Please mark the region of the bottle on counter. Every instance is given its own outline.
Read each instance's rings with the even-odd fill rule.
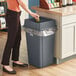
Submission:
[[[55,0],[56,3],[57,1],[58,7],[62,7],[62,0]]]
[[[76,5],[76,0],[73,0],[73,4]]]
[[[74,4],[73,3],[73,0],[67,0],[67,4],[70,5]]]
[[[62,7],[62,0],[59,0],[59,7]]]
[[[67,0],[62,0],[62,5],[63,7],[67,6]]]
[[[51,0],[51,3],[54,3],[55,1],[56,0]]]

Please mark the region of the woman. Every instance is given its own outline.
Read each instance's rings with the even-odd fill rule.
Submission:
[[[8,35],[6,44],[3,55],[2,62],[3,67],[3,71],[8,73],[11,74],[16,74],[16,72],[11,66],[10,68],[9,62],[11,53],[12,51],[12,56],[13,66],[18,66],[25,67],[29,65],[23,63],[19,61],[19,52],[21,37],[21,30],[20,17],[21,11],[19,5],[27,12],[33,17],[36,19],[38,19],[39,15],[35,13],[34,13],[28,9],[28,7],[24,4],[22,0],[7,0],[8,10],[7,8],[6,19],[6,24],[8,27]]]

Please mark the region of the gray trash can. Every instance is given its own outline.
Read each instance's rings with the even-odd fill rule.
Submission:
[[[54,60],[54,52],[55,38],[56,25],[56,21],[54,19],[50,19],[42,17],[40,17],[40,22],[38,23],[35,22],[35,19],[31,18],[33,19],[26,19],[25,21],[25,25],[24,25],[26,33],[27,44],[28,54],[29,64],[30,64],[39,68],[40,68],[53,64]]]

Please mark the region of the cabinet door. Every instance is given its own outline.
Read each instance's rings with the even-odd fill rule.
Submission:
[[[63,58],[73,55],[74,51],[74,40],[73,42],[74,38],[74,24],[69,24],[62,27],[62,58]]]

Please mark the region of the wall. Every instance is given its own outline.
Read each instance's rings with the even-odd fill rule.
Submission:
[[[39,0],[29,0],[28,4],[30,9],[34,12],[36,12],[30,8],[33,6],[39,6]],[[31,17],[30,15],[29,17]]]
[[[22,12],[21,15],[20,20],[21,18],[21,23],[22,27],[24,24],[24,20],[29,17],[28,13],[24,11],[25,10],[20,7]],[[23,1],[28,7],[28,1],[30,0],[23,0]]]

